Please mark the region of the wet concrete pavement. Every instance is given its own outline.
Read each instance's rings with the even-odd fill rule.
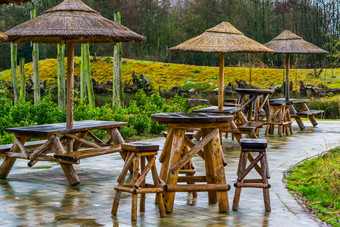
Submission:
[[[270,183],[272,186],[270,191],[272,211],[267,214],[264,209],[262,190],[251,188],[242,190],[239,211],[231,211],[227,213],[218,213],[218,204],[208,204],[207,192],[198,193],[197,199],[193,199],[186,193],[177,193],[173,213],[164,218],[160,218],[157,208],[154,203],[154,194],[147,194],[145,214],[138,211],[138,222],[130,222],[131,198],[129,194],[123,194],[117,216],[111,216],[110,212],[115,191],[116,180],[124,164],[118,154],[109,155],[81,160],[81,164],[75,167],[82,183],[74,188],[69,186],[59,165],[55,163],[40,162],[33,168],[28,168],[26,160],[18,160],[15,165],[7,180],[0,180],[0,226],[116,226],[256,226],[319,226],[320,224],[310,217],[287,191],[282,180],[284,171],[301,160],[321,153],[340,144],[340,121],[321,121],[317,128],[311,127],[309,122],[305,122],[307,128],[301,132],[294,123],[294,135],[289,137],[269,136],[265,137],[261,133],[261,138],[267,139],[269,144],[268,158],[271,175]],[[228,164],[225,169],[228,184],[233,185],[236,179],[236,171],[241,147],[236,142],[225,138],[223,147],[225,158]],[[199,157],[195,157],[194,162],[197,171],[203,173],[204,164]],[[165,143],[163,138],[149,140],[147,141],[161,145]],[[234,186],[228,193],[230,208],[234,193]],[[156,167],[160,167],[158,161]]]

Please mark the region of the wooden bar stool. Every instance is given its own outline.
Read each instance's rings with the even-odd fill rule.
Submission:
[[[267,182],[270,177],[266,151],[267,145],[267,141],[262,139],[241,139],[241,152],[238,169],[237,175],[238,177],[236,182],[234,185],[236,188],[233,203],[233,210],[238,210],[239,206],[239,202],[241,190],[243,187],[256,188],[263,188],[263,193],[265,208],[267,212],[271,211],[269,188],[272,186]],[[254,168],[259,173],[262,178],[260,179],[245,179],[246,175]],[[259,153],[255,159],[252,157],[251,152],[255,152]],[[251,161],[247,168],[247,160]],[[260,166],[256,163],[260,162]]]
[[[131,220],[137,220],[137,198],[138,194],[141,194],[140,203],[140,212],[145,212],[145,193],[156,193],[158,198],[158,205],[161,218],[165,216],[165,212],[162,191],[163,193],[163,186],[161,181],[158,175],[155,164],[156,158],[159,148],[159,146],[146,143],[133,142],[131,143],[125,143],[121,145],[122,150],[126,152],[126,161],[123,169],[117,180],[118,184],[115,188],[116,192],[113,204],[111,213],[115,215],[117,214],[118,207],[121,194],[123,192],[131,193],[132,195]],[[134,167],[133,168],[133,181],[131,185],[124,184],[126,176],[130,166]],[[154,184],[146,184],[145,180],[147,175],[151,169]],[[149,162],[145,166],[145,158]],[[139,173],[139,162],[141,169],[141,173]]]
[[[278,127],[278,135],[282,137],[284,133],[288,136],[292,134],[293,134],[292,124],[291,120],[290,111],[290,103],[288,102],[280,102],[274,101],[276,102],[270,102],[270,104],[271,112],[270,117],[267,123],[266,132],[265,130],[265,135],[272,134],[274,134],[274,126],[277,125]]]

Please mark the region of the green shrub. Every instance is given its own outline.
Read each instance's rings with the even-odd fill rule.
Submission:
[[[134,127],[136,130],[138,135],[149,132],[150,131],[151,123],[151,118],[144,114],[138,114],[136,115],[135,115],[129,119],[129,124],[134,126]]]
[[[135,127],[132,126],[125,126],[121,127],[121,128],[120,132],[123,138],[129,138],[135,136],[137,134],[137,130],[133,128]]]
[[[167,129],[167,125],[163,124],[157,124],[159,123],[155,121],[151,121],[151,125],[150,132],[154,134],[159,134]]]

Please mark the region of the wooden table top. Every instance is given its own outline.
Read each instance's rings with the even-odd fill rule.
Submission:
[[[156,114],[153,114],[151,117],[152,120],[157,121],[162,124],[173,123],[211,123],[224,122],[228,122],[234,119],[233,115],[220,114],[216,113],[160,113]]]
[[[218,109],[218,106],[212,106],[208,107],[195,110],[192,112],[199,113],[215,113],[232,114],[236,113],[243,110],[242,109],[241,107],[231,107],[223,106],[223,110],[221,113]]]
[[[235,88],[237,89],[233,89],[238,93],[243,94],[273,94],[274,92],[274,90],[270,89],[251,89]]]
[[[67,130],[66,127],[66,123],[60,123],[41,125],[22,127],[12,128],[8,128],[4,131],[8,132],[29,135],[42,135],[46,136],[48,135],[68,133],[73,133],[83,131],[98,129],[104,129],[115,128],[128,125],[128,123],[126,122],[103,121],[92,120],[88,120],[84,121],[78,121],[74,122],[74,124],[73,129]]]
[[[309,102],[309,99],[292,99],[294,98],[288,100],[290,101],[287,101],[294,104],[298,104],[305,103]],[[274,101],[274,102],[278,101],[278,102],[282,101],[286,101],[286,99],[284,98],[279,98],[277,99],[272,99],[269,101]]]

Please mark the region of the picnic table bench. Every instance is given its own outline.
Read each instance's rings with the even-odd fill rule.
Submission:
[[[74,122],[74,128],[67,130],[65,123],[50,124],[15,128],[7,128],[6,131],[14,134],[15,138],[14,144],[0,145],[0,156],[5,158],[0,168],[0,179],[6,179],[17,159],[24,159],[28,160],[28,166],[32,167],[39,161],[50,161],[59,162],[69,182],[72,186],[80,183],[72,164],[79,164],[81,159],[91,157],[119,152],[125,161],[125,155],[120,146],[124,141],[119,131],[119,128],[128,124],[125,122],[117,122],[88,120],[90,121],[82,121]],[[91,132],[93,130],[106,130],[109,138],[105,141],[100,139]],[[38,141],[26,142],[27,140],[32,139],[44,139]]]
[[[318,125],[317,121],[315,120],[315,116],[320,115],[321,115],[325,112],[322,110],[310,110],[307,104],[309,101],[309,99],[288,99],[291,104],[290,109],[290,113],[291,117],[295,119],[301,131],[302,130],[306,127],[301,119],[302,118],[307,118],[307,116],[314,127]],[[270,101],[281,102],[286,102],[284,98],[279,98],[281,99],[276,99]]]

